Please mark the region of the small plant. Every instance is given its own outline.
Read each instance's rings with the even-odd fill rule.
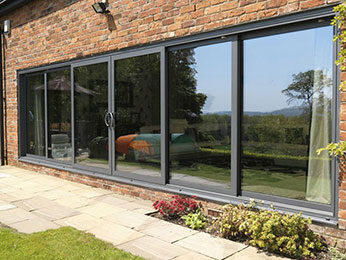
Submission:
[[[324,250],[324,246],[319,236],[311,231],[308,226],[312,220],[301,217],[301,214],[281,214],[272,207],[273,211],[269,210],[260,210],[256,208],[253,202],[249,206],[241,205],[236,206],[232,205],[227,205],[223,208],[223,212],[211,228],[217,231],[223,237],[228,238],[247,239],[251,245],[286,256],[298,258],[307,257],[314,257],[315,253]]]
[[[248,233],[250,237],[250,244],[260,247],[272,252],[276,252],[284,255],[297,258],[302,257],[314,257],[316,252],[324,250],[324,246],[319,236],[309,229],[308,225],[311,224],[311,220],[302,217],[301,214],[287,214],[283,215],[276,211],[261,210],[257,213],[251,215],[248,221],[249,229]]]
[[[191,197],[191,198],[183,196],[179,196],[175,195],[171,201],[162,200],[160,201],[156,201],[153,205],[156,210],[159,210],[159,212],[164,218],[171,219],[175,219],[179,218],[184,215],[186,215],[190,213],[195,213],[200,207],[201,209],[201,204],[196,201],[196,197]]]
[[[345,161],[346,151],[346,142],[341,141],[337,143],[329,143],[326,147],[318,149],[317,152],[318,156],[319,155],[324,151],[328,151],[329,155],[331,156],[335,156],[339,160]]]
[[[241,204],[237,206],[230,204],[223,206],[222,211],[223,211],[215,223],[210,227],[210,231],[214,230],[223,237],[229,239],[243,239],[248,237],[248,232],[249,226],[247,221],[250,217],[252,213],[252,208],[248,206]]]
[[[332,20],[331,24],[336,28],[337,32],[335,38],[334,36],[334,41],[338,41],[338,44],[343,47],[338,53],[338,58],[335,63],[340,66],[341,71],[346,71],[346,48],[344,48],[346,43],[346,29],[345,31],[346,23],[346,3],[344,2],[334,7],[335,16]],[[345,161],[346,149],[346,142],[341,141],[337,143],[330,143],[325,147],[317,150],[318,155],[323,151],[328,151],[331,156],[336,156],[339,161]],[[339,86],[339,90],[346,91],[346,81],[342,81]]]
[[[331,254],[331,260],[346,260],[346,254],[341,253],[340,251],[333,247],[331,247],[330,246],[329,251]]]
[[[194,213],[190,213],[187,215],[181,217],[184,221],[185,219],[185,224],[192,229],[197,230],[202,229],[206,226],[207,220],[207,219],[203,214],[201,209],[199,209]]]

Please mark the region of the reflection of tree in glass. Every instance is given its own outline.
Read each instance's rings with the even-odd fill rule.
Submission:
[[[281,92],[288,97],[287,103],[290,104],[294,101],[302,100],[302,105],[307,105],[308,107],[309,113],[311,116],[312,110],[313,99],[317,97],[320,99],[326,98],[326,97],[323,91],[325,87],[329,87],[332,85],[332,81],[327,75],[323,74],[323,70],[310,70],[305,72],[301,72],[297,74],[292,74],[292,83],[285,89]]]
[[[172,118],[185,118],[190,124],[200,122],[201,120],[202,109],[206,101],[207,97],[204,93],[197,93],[197,82],[195,77],[196,71],[193,67],[196,63],[194,56],[195,54],[194,49],[184,49],[182,50],[172,51],[169,56],[170,68],[170,84],[171,86],[169,94],[171,99],[175,101],[170,104],[171,113],[175,113]]]

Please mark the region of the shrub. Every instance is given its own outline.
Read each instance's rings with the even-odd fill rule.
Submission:
[[[346,260],[346,254],[341,253],[339,250],[333,247],[329,248],[329,251],[331,255],[331,260]]]
[[[281,214],[277,211],[263,210],[257,210],[252,203],[250,206],[238,205],[239,206],[227,205],[223,208],[223,212],[220,217],[212,227],[222,236],[226,238],[243,238],[248,239],[250,244],[269,251],[296,258],[303,257],[314,257],[314,253],[323,250],[324,246],[319,236],[311,231],[308,226],[312,220],[301,217],[301,214]]]
[[[308,226],[311,222],[311,220],[302,217],[301,214],[285,214],[283,215],[276,211],[261,210],[255,214],[252,214],[248,222],[249,228],[250,244],[266,249],[271,252],[275,252],[292,257],[314,257],[314,252],[320,251],[324,249],[323,244],[319,236],[311,231]]]
[[[186,215],[190,213],[195,213],[202,206],[196,201],[196,197],[192,197],[190,198],[183,196],[179,196],[175,195],[171,201],[162,200],[160,201],[155,201],[153,205],[156,210],[159,210],[159,212],[164,218],[171,219],[175,219],[179,218],[184,215]]]
[[[185,224],[189,227],[195,230],[202,229],[204,228],[207,222],[207,219],[203,214],[201,209],[199,209],[194,213],[190,213],[187,215],[180,217],[185,220]]]
[[[223,207],[222,211],[223,211],[219,217],[210,228],[210,231],[216,231],[220,235],[225,238],[230,239],[242,239],[247,238],[248,229],[249,229],[247,220],[249,219],[252,213],[252,207],[241,204],[237,206],[229,204]]]

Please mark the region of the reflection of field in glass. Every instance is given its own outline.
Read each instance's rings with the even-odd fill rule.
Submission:
[[[247,191],[262,193],[279,196],[297,199],[305,199],[306,176],[304,171],[298,171],[294,173],[290,172],[284,173],[285,169],[282,168],[274,170],[275,169],[257,169],[254,168],[250,169],[243,169],[242,173],[243,177],[242,186],[242,190]]]

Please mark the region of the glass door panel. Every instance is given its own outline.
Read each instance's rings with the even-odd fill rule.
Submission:
[[[118,173],[127,176],[134,174],[143,178],[161,177],[161,131],[160,108],[160,53],[155,53],[146,55],[114,60],[114,102],[115,122],[114,135],[115,141],[114,168]]]
[[[333,30],[332,26],[317,28],[244,40],[244,103],[242,119],[242,154],[241,158],[242,190],[248,192],[253,192],[301,200],[330,204],[331,198],[331,162],[327,153],[318,156],[316,150],[327,145],[332,139],[332,90],[333,52]]]
[[[27,113],[26,140],[27,138],[26,148],[27,154],[29,154],[41,156],[45,156],[45,106],[45,102],[44,98],[45,94],[44,81],[44,74],[29,76],[26,78],[27,106]]]
[[[109,133],[109,129],[105,123],[104,117],[108,112],[108,93],[109,89],[108,62],[75,67],[73,68],[74,78],[74,117],[75,139],[75,162],[80,165],[109,169],[109,144],[108,139]]]
[[[50,158],[61,161],[65,161],[72,162],[71,126],[71,86],[70,69],[61,70],[47,73],[47,94],[48,128],[48,158]]]
[[[169,143],[170,183],[185,185],[198,188],[203,187],[214,190],[231,190],[231,64],[231,41],[209,45],[175,50],[168,52],[169,63]]]

